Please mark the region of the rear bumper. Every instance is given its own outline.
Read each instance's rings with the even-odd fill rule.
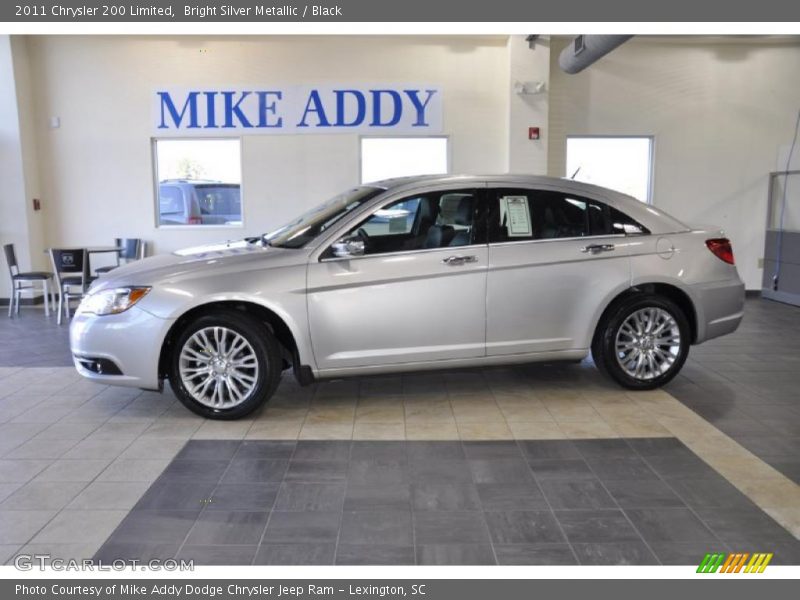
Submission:
[[[700,343],[718,337],[732,333],[736,330],[741,322],[743,315],[745,296],[745,287],[742,281],[738,279],[719,282],[698,284],[691,286],[697,311],[698,328],[696,343]]]

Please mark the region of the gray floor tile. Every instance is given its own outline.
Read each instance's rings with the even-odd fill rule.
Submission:
[[[287,459],[266,459],[234,458],[230,463],[222,479],[222,483],[255,483],[280,482],[286,473],[289,463]]]
[[[336,547],[335,543],[322,543],[318,542],[306,543],[273,544],[264,542],[259,548],[252,564],[259,565],[333,565]]]
[[[205,505],[205,510],[235,510],[268,511],[273,508],[280,487],[279,483],[253,483],[227,484],[223,483],[218,485],[211,495],[211,502]]]
[[[507,484],[477,484],[476,487],[483,509],[489,511],[532,510],[549,508],[547,502],[538,486],[532,483],[515,483]]]
[[[491,458],[471,459],[467,460],[472,471],[473,479],[476,483],[519,483],[531,480],[532,477],[530,469],[526,461],[520,457],[515,457],[507,458]]]
[[[596,475],[589,467],[586,461],[582,458],[575,459],[529,459],[529,466],[535,478],[539,480],[556,479],[596,479]]]
[[[685,502],[691,508],[709,507],[732,508],[743,508],[756,509],[755,504],[735,487],[723,479],[702,480],[680,479],[670,480],[670,485]]]
[[[614,480],[633,480],[640,481],[649,479],[652,480],[658,479],[655,473],[641,458],[634,456],[626,457],[598,458],[587,458],[587,462],[592,471],[596,474],[599,479],[603,481]]]
[[[422,565],[496,565],[496,561],[491,544],[426,544],[418,545],[416,549],[417,564]]]
[[[768,515],[757,509],[729,508],[698,508],[694,510],[700,518],[718,537],[722,541],[731,546],[754,545],[770,544],[774,542],[792,542],[796,539]]]
[[[343,506],[346,486],[342,483],[298,483],[286,482],[281,485],[275,504],[275,510],[288,511],[341,511]]]
[[[594,509],[615,508],[616,504],[613,499],[599,482],[592,480],[545,480],[538,482],[550,505],[554,509]]]
[[[235,566],[251,564],[256,553],[257,549],[256,545],[187,545],[182,546],[175,559],[184,560],[192,560],[197,565],[228,565]]]
[[[425,462],[429,460],[456,460],[465,458],[464,450],[461,442],[455,441],[422,441],[407,445],[407,451],[409,460],[413,462]]]
[[[568,544],[494,544],[494,549],[498,564],[503,565],[578,565],[577,560],[572,550]]]
[[[155,559],[165,560],[175,557],[179,549],[180,542],[167,543],[151,542],[146,541],[138,542],[117,542],[109,540],[101,546],[99,550],[93,556],[94,560],[109,564],[119,560],[140,562]]]
[[[175,458],[177,460],[214,460],[229,461],[237,452],[241,443],[239,440],[189,440]],[[268,458],[265,456],[260,456],[260,458]]]
[[[353,441],[351,449],[350,459],[354,461],[359,460],[368,460],[389,461],[407,463],[407,449],[405,441]]]
[[[417,511],[434,510],[480,510],[482,507],[476,486],[472,484],[444,483],[418,483],[412,485],[411,489],[413,509]]]
[[[200,482],[160,479],[151,485],[134,507],[137,510],[199,510],[213,498],[213,494],[216,484],[212,482]]]
[[[229,545],[233,544],[246,545],[257,545],[260,541],[268,520],[269,512],[232,511],[215,510],[202,512],[186,539],[186,544],[193,545]]]
[[[525,457],[532,460],[549,459],[570,459],[583,458],[573,442],[569,440],[530,440],[528,441],[518,441],[519,445]]]
[[[493,543],[498,544],[561,543],[566,541],[552,512],[546,511],[499,511],[485,513],[486,520]]]
[[[618,458],[623,458],[636,456],[636,452],[625,439],[584,439],[580,440],[573,440],[573,443],[581,455],[587,459]]]
[[[240,443],[236,454],[236,458],[258,458],[262,459],[273,458],[277,458],[290,459],[295,452],[296,442],[289,440],[245,440]]]
[[[230,462],[229,460],[210,460],[188,459],[179,459],[175,458],[164,471],[161,476],[162,479],[173,480],[183,480],[195,482],[218,482],[227,469]]]
[[[341,565],[415,565],[415,554],[414,547],[410,545],[406,546],[371,544],[355,544],[341,543],[337,546],[336,555],[336,564]]]
[[[117,543],[181,543],[185,538],[194,524],[199,514],[199,508],[195,510],[135,510],[129,513],[107,541]]]
[[[382,510],[407,510],[411,508],[411,498],[410,485],[362,486],[348,485],[344,503],[344,510],[349,511]]]
[[[340,461],[349,460],[351,441],[304,440],[297,442],[293,457],[295,460],[311,460]]]
[[[338,535],[342,514],[338,512],[293,512],[273,511],[270,517],[265,534],[264,543],[310,543],[335,542]]]
[[[679,508],[660,509],[646,508],[633,508],[624,510],[633,524],[640,533],[646,542],[681,542],[704,541],[712,544],[718,541],[714,534],[689,509]]]
[[[619,505],[623,508],[672,508],[685,506],[683,501],[670,486],[658,479],[654,480],[647,479],[642,481],[630,480],[619,480],[607,481],[603,484]]]
[[[719,478],[720,476],[715,470],[696,456],[692,454],[686,457],[676,456],[648,456],[645,459],[649,466],[661,477],[667,479],[706,479]]]
[[[627,542],[587,543],[574,543],[573,548],[581,565],[658,565],[659,561],[642,541],[629,541]]]
[[[339,543],[356,544],[380,544],[402,546],[411,546],[413,542],[411,512],[407,511],[374,510],[376,511],[365,511],[347,512],[343,514],[339,539]]]
[[[288,470],[285,476],[286,481],[315,483],[338,482],[343,482],[347,479],[348,463],[346,460],[301,460],[293,459],[289,465]]]
[[[350,461],[347,477],[348,485],[383,485],[404,484],[409,482],[409,468],[405,459],[402,455],[399,459],[354,459]]]
[[[464,441],[462,444],[465,456],[469,459],[522,458],[522,453],[520,448],[516,441]]]
[[[95,543],[100,544],[107,539],[126,515],[126,510],[79,510],[65,509],[60,512],[39,531],[32,539],[32,543]]]
[[[478,511],[454,511],[436,512],[432,511],[424,512],[414,513],[414,537],[416,545],[460,544],[489,543],[489,536],[487,527],[482,513]]]
[[[53,460],[30,460],[26,459],[8,460],[4,459],[0,461],[0,483],[24,483],[29,481],[52,464]]]
[[[640,537],[621,510],[571,510],[569,511],[555,511],[555,515],[570,543],[579,542],[618,542],[641,541]]]
[[[411,481],[414,483],[435,482],[444,483],[469,483],[473,482],[473,478],[471,470],[466,460],[440,460],[432,459],[427,461],[412,462],[411,467]]]
[[[649,545],[661,564],[669,565],[693,566],[696,568],[701,562],[706,553],[712,553],[719,552],[726,553],[730,551],[729,547],[722,543],[710,544],[706,542],[651,542]]]

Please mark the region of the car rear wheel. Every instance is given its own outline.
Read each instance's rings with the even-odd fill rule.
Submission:
[[[690,328],[684,312],[671,300],[658,296],[635,296],[622,301],[611,309],[599,325],[592,347],[593,360],[600,369],[624,387],[636,390],[654,389],[667,383],[680,371],[687,357],[691,340]]]
[[[281,357],[278,343],[266,326],[250,316],[232,311],[220,311],[199,317],[182,330],[173,346],[169,375],[171,386],[182,403],[193,412],[212,419],[236,419],[249,414],[267,401],[275,391],[281,375]]]

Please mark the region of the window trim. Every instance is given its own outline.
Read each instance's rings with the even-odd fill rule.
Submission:
[[[184,136],[159,136],[151,138],[151,176],[153,199],[152,203],[154,227],[158,230],[242,230],[246,228],[245,213],[245,190],[242,175],[243,168],[242,149],[242,136],[223,136],[219,137],[207,136],[188,137]],[[158,173],[158,154],[157,147],[159,141],[237,141],[239,148],[239,165],[240,181],[239,185],[241,206],[241,223],[237,225],[225,224],[160,224],[159,188],[160,184]]]
[[[656,134],[568,134],[565,139],[564,154],[564,168],[566,172],[568,145],[570,139],[646,139],[650,142],[648,178],[647,189],[647,199],[641,203],[648,206],[655,205],[654,198],[654,190],[656,147]],[[570,173],[565,173],[566,178],[572,177]]]

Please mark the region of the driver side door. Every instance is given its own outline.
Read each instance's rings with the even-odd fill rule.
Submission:
[[[412,194],[384,205],[348,231],[344,237],[356,237],[365,244],[364,255],[336,257],[330,247],[308,265],[307,292],[309,323],[315,359],[319,369],[328,371],[479,357],[485,354],[485,310],[488,252],[483,190],[474,189],[449,189]]]

